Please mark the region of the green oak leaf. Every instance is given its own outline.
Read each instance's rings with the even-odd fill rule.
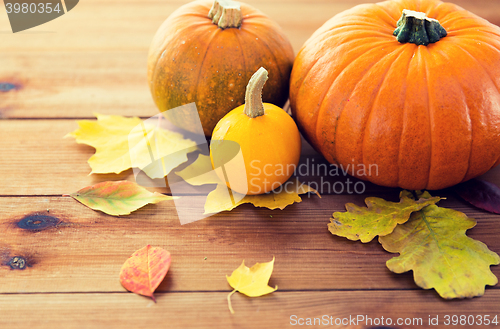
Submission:
[[[459,298],[467,298],[484,295],[485,285],[496,285],[498,281],[497,277],[490,271],[490,266],[500,264],[500,258],[497,254],[489,250],[485,244],[466,236],[465,231],[477,225],[475,220],[458,211],[439,207],[435,205],[430,205],[417,212],[414,212],[405,224],[397,226],[391,234],[378,238],[385,250],[401,255],[387,261],[386,265],[392,272],[401,273],[412,270],[416,284],[424,289],[435,289],[441,297],[446,299]],[[430,197],[429,193],[424,193],[421,197]]]
[[[443,198],[429,196],[429,198],[421,198],[417,200],[413,199],[408,191],[402,191],[400,195],[400,202],[396,203],[387,201],[383,199],[374,197],[369,197],[365,199],[366,207],[360,207],[348,202],[345,207],[348,212],[337,212],[333,213],[333,217],[328,225],[329,230],[332,234],[348,238],[350,240],[360,240],[364,243],[369,242],[376,236],[383,236],[391,233],[398,224],[405,223],[410,217],[411,213],[438,202]]]

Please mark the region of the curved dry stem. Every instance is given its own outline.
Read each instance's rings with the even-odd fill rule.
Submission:
[[[264,107],[262,100],[262,89],[268,78],[268,72],[265,68],[261,67],[258,71],[253,74],[246,88],[244,113],[249,117],[254,118],[265,114]]]
[[[238,290],[234,289],[231,293],[228,294],[227,298],[228,302],[228,306],[231,313],[233,314],[235,313],[232,307],[231,301],[230,297]]]
[[[208,15],[214,24],[217,24],[219,28],[225,29],[226,28],[239,28],[242,23],[242,17],[240,5],[239,3],[231,0],[215,0],[213,5]]]

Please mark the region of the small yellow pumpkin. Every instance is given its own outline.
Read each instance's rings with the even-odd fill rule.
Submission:
[[[268,71],[261,67],[251,78],[247,86],[245,97],[245,103],[231,111],[218,122],[213,132],[210,147],[210,154],[212,163],[218,175],[228,186],[232,190],[242,194],[253,195],[266,193],[279,187],[290,178],[298,164],[301,151],[301,137],[294,120],[282,109],[272,104],[262,102],[262,89],[268,77]],[[229,151],[228,142],[238,146],[238,150],[243,157],[243,161],[230,161],[235,152]],[[225,170],[216,170],[221,167]]]

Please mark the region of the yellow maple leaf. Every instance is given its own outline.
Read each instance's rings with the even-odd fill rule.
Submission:
[[[274,256],[272,261],[265,263],[257,263],[249,269],[243,262],[230,276],[226,275],[227,281],[234,290],[228,295],[228,307],[234,315],[234,311],[232,307],[230,297],[237,291],[251,297],[257,297],[274,292],[278,289],[277,285],[274,289],[268,285],[269,280],[273,271],[274,263]]]
[[[265,207],[271,209],[284,209],[286,206],[303,201],[299,195],[312,192],[321,197],[317,191],[306,184],[301,183],[295,178],[291,178],[275,191],[266,194],[256,195],[244,195],[228,189],[227,185],[222,182],[213,170],[209,156],[200,154],[194,162],[183,170],[175,173],[191,185],[198,186],[208,184],[217,184],[217,188],[208,194],[205,204],[205,214],[216,213],[224,211],[229,211],[244,203],[250,203],[257,207]]]
[[[77,143],[86,144],[95,148],[97,152],[89,158],[88,162],[92,170],[91,173],[119,173],[133,167],[140,168],[151,178],[162,178],[179,165],[187,161],[187,154],[197,149],[196,143],[188,139],[184,139],[182,135],[162,128],[157,124],[152,124],[137,117],[127,118],[116,115],[109,115],[95,114],[98,120],[82,120],[78,121],[79,128],[64,137],[75,137]]]
[[[465,232],[476,225],[476,221],[463,213],[452,209],[442,208],[435,205],[429,205],[419,211],[414,212],[406,223],[397,226],[391,234],[379,237],[379,241],[387,251],[401,255],[388,260],[386,264],[389,269],[397,274],[412,270],[416,284],[424,289],[435,289],[441,297],[448,299],[455,298],[467,298],[484,295],[485,285],[496,285],[499,279],[490,271],[490,266],[500,264],[500,258],[497,254],[489,250],[485,244],[466,236]],[[418,196],[427,199],[431,198],[430,193],[426,192]]]

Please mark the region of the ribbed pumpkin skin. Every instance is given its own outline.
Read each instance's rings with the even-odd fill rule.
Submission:
[[[246,85],[252,74],[261,66],[269,70],[269,79],[263,91],[263,101],[283,106],[288,97],[289,78],[294,58],[292,46],[277,24],[259,11],[245,4],[240,2],[243,19],[241,27],[221,29],[207,16],[214,1],[196,1],[183,6],[170,15],[157,32],[151,45],[148,60],[148,80],[155,103],[161,112],[195,101],[200,116],[205,135],[210,135],[217,122],[229,111],[244,103]]]
[[[357,6],[334,17],[313,34],[298,54],[292,71],[290,94],[292,112],[307,140],[332,163],[354,166],[356,176],[380,185],[410,189],[439,189],[451,186],[484,173],[500,163],[500,28],[452,4],[431,0],[397,0]],[[392,34],[404,8],[426,13],[428,17],[437,19],[449,34],[436,43],[427,46],[399,43]],[[362,169],[374,164],[378,166],[378,176],[372,165],[372,176],[363,176]]]

